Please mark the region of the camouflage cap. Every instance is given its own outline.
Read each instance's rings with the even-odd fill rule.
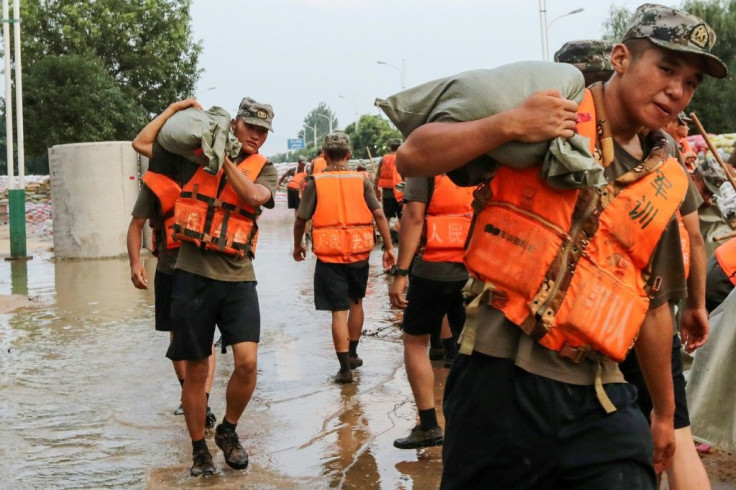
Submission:
[[[719,193],[720,187],[727,178],[724,171],[713,157],[708,157],[698,165],[696,169],[702,178],[707,188],[714,194]]]
[[[344,149],[350,151],[350,140],[348,135],[343,132],[334,132],[325,136],[323,147],[323,150],[339,150]]]
[[[693,122],[691,118],[687,116],[685,112],[680,112],[677,118],[679,124],[683,125],[687,125],[688,123]]]
[[[554,54],[554,61],[557,62],[571,64],[584,73],[607,71],[613,71],[610,61],[610,55],[614,44],[605,41],[597,40],[577,40],[567,42]]]
[[[237,114],[237,116],[247,123],[254,125],[263,127],[273,132],[272,123],[274,115],[272,106],[268,104],[262,104],[249,97],[244,97],[241,102]]]
[[[704,21],[697,17],[673,8],[655,4],[642,4],[635,12],[632,18],[632,22],[622,41],[638,38],[646,38],[658,46],[675,51],[700,55],[706,60],[706,73],[717,78],[724,78],[727,74],[727,67],[721,60],[710,52],[716,42],[716,34]]]

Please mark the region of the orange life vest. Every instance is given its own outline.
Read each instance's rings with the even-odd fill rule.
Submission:
[[[394,196],[397,202],[401,203],[403,202],[404,186],[404,180],[394,164],[394,168],[392,176],[392,187],[394,191]]]
[[[663,147],[657,146],[639,166],[603,187],[574,190],[554,189],[539,179],[539,166],[522,170],[501,166],[490,183],[476,190],[475,216],[465,256],[465,263],[473,277],[484,282],[485,302],[502,311],[506,317],[546,347],[578,361],[587,350],[596,350],[616,361],[623,360],[635,339],[649,308],[647,281],[644,272],[663,232],[683,200],[687,189],[687,177],[676,159],[668,158]],[[612,161],[612,150],[601,140],[602,149],[597,148],[597,123],[604,127],[606,116],[595,117],[596,110],[590,90],[586,90],[585,98],[579,107],[578,132],[589,139],[591,152],[599,159],[602,150],[604,160]],[[608,128],[604,128],[602,139],[606,138]]]
[[[302,188],[304,183],[307,176],[307,172],[299,172],[294,174],[290,181],[286,184],[287,189],[298,190]]]
[[[312,175],[316,175],[317,174],[322,173],[327,166],[327,162],[325,158],[320,156],[317,156],[312,162]]]
[[[683,155],[689,152],[693,152],[692,148],[687,139],[687,137],[686,137],[679,139],[680,150]]]
[[[383,155],[381,166],[381,170],[378,179],[378,187],[385,188],[394,188],[394,178],[396,154],[394,153]]]
[[[166,249],[172,250],[181,247],[181,242],[174,237],[174,206],[181,193],[181,187],[172,179],[165,175],[150,171],[143,174],[141,179],[145,184],[155,195],[159,203],[163,230],[154,230],[154,234],[163,233],[162,242]],[[153,242],[153,251],[156,252],[158,245],[155,236]]]
[[[422,255],[422,260],[430,262],[463,262],[464,246],[473,216],[472,202],[474,187],[458,187],[445,175],[439,175],[434,178],[434,189],[428,204],[425,219],[425,237]]]
[[[732,284],[736,285],[736,238],[729,240],[715,249],[715,253],[716,259],[720,266],[731,282]]]
[[[189,241],[208,250],[215,250],[223,253],[242,257],[246,255],[253,257],[255,253],[258,230],[256,222],[261,211],[242,204],[230,182],[221,183],[225,173],[222,169],[214,176],[199,168],[191,179],[184,186],[174,209],[174,230],[178,239]],[[254,182],[268,160],[263,155],[255,154],[248,157],[238,164],[238,169]]]
[[[317,196],[315,213],[312,218],[312,244],[315,255],[323,262],[336,263],[353,263],[367,259],[374,247],[374,232],[373,215],[365,201],[364,192],[364,175],[358,172],[348,171],[328,171],[314,176],[315,185]]]

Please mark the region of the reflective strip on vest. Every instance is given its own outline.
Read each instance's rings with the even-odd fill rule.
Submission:
[[[729,279],[732,284],[736,285],[736,238],[729,240],[715,249],[715,254],[716,258],[721,268]]]
[[[239,197],[230,183],[226,181],[220,190],[224,173],[222,169],[214,176],[199,168],[192,178],[184,185],[180,197],[176,202],[174,212],[174,228],[178,239],[191,242],[207,250],[212,250],[231,255],[254,257],[257,240],[258,227],[256,223],[260,210],[240,203]],[[268,159],[256,153],[239,163],[237,168],[250,180],[255,181]]]
[[[364,177],[362,173],[349,171],[328,171],[314,176],[315,186],[317,195],[315,212],[312,218],[312,244],[315,255],[323,262],[336,263],[354,263],[367,259],[375,246],[373,216],[365,201],[364,190]]]
[[[174,217],[174,206],[181,193],[181,187],[172,179],[165,175],[151,171],[147,171],[141,178],[142,182],[154,193],[157,198],[161,212],[161,219],[164,230],[154,230],[154,235],[163,231],[165,239],[162,244],[167,248],[171,250],[179,248],[181,244],[175,236],[174,226],[175,222]],[[154,238],[153,247],[155,253],[158,246]]]
[[[391,153],[383,156],[381,164],[381,171],[378,177],[378,187],[385,188],[394,188],[394,175],[396,155],[395,153]]]
[[[463,262],[464,246],[472,219],[473,212],[472,207],[473,193],[474,187],[458,187],[445,175],[441,175],[434,178],[434,188],[427,209],[425,220],[425,242],[422,254],[422,260],[430,262]]]

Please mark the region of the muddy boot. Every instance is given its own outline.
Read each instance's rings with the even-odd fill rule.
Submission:
[[[240,442],[237,433],[233,430],[225,429],[222,424],[217,426],[215,434],[215,444],[222,450],[226,462],[231,468],[238,469],[245,469],[248,465],[249,460],[247,453]]]
[[[443,444],[443,435],[441,427],[437,426],[427,429],[423,429],[419,424],[413,428],[408,437],[397,439],[393,442],[395,447],[401,449],[411,449],[438,446]]]
[[[351,370],[353,370],[363,365],[363,359],[356,355],[354,356],[350,356],[349,359],[349,366]]]
[[[212,456],[208,449],[204,440],[203,440],[193,444],[193,464],[190,470],[190,476],[208,476],[213,474],[216,469],[213,463]]]
[[[349,370],[345,371],[341,370],[335,375],[334,379],[335,383],[341,384],[352,383],[353,379],[352,372]]]

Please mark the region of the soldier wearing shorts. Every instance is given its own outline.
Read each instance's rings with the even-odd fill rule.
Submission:
[[[389,292],[393,306],[404,309],[403,330],[404,357],[407,374],[417,407],[420,423],[412,429],[409,436],[394,440],[394,446],[403,450],[441,445],[443,440],[442,430],[437,421],[434,394],[434,374],[427,352],[430,335],[440,335],[443,318],[447,318],[451,332],[442,339],[448,358],[455,358],[457,337],[465,321],[465,308],[463,302],[462,289],[469,276],[462,261],[463,249],[472,215],[472,188],[461,188],[452,183],[446,175],[432,178],[407,178],[406,181],[397,266]],[[405,300],[403,296],[408,276],[409,288]]]

